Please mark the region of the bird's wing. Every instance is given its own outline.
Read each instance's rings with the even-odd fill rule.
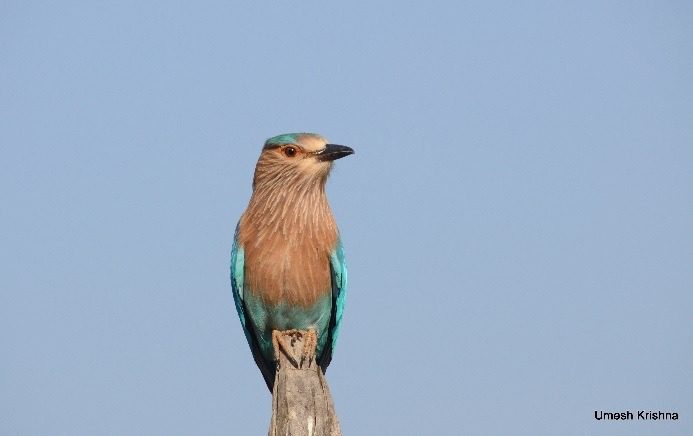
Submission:
[[[243,328],[246,339],[251,349],[254,359],[262,374],[268,387],[272,391],[276,367],[276,363],[266,361],[262,355],[259,348],[257,339],[252,326],[252,321],[244,301],[244,250],[238,240],[238,225],[235,233],[231,256],[230,275],[234,300],[237,312]]]
[[[333,352],[338,338],[342,320],[347,288],[347,268],[341,239],[339,239],[335,248],[331,254],[330,259],[331,278],[332,288],[332,308],[327,342],[322,357],[321,355],[320,364],[324,372],[331,361]]]

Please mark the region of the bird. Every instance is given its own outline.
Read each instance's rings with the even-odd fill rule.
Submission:
[[[273,391],[278,358],[277,334],[281,331],[298,330],[314,332],[315,359],[324,374],[331,361],[341,326],[347,289],[347,268],[340,234],[326,195],[325,186],[335,160],[354,154],[352,147],[330,143],[322,136],[315,133],[288,133],[269,138],[263,145],[254,173],[251,198],[235,229],[231,255],[231,283],[236,310],[253,357],[269,390]]]

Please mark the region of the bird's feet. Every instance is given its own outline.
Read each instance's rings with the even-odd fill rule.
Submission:
[[[308,359],[309,362],[315,359],[316,350],[317,344],[317,334],[315,329],[309,329],[306,333],[304,338],[302,354],[302,359]]]
[[[284,354],[294,367],[298,368],[306,361],[310,363],[315,360],[315,355],[317,344],[317,334],[314,329],[304,330],[297,330],[293,329],[284,331],[272,330],[272,337],[273,349],[276,362],[279,362],[279,357],[282,349],[284,350]],[[300,339],[304,343],[297,357],[294,347],[295,342]]]
[[[285,351],[285,355],[294,366],[298,367],[298,363],[294,357],[292,351],[291,344],[287,343],[285,335],[292,335],[293,337],[294,330],[284,331],[272,330],[272,339],[275,362],[280,363],[280,354],[282,349],[286,350]]]

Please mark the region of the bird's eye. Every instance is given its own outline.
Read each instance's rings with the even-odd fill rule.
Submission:
[[[288,157],[294,157],[296,154],[296,148],[290,146],[285,148],[284,149],[284,154]]]

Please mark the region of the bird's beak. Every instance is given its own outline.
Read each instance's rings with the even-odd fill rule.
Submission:
[[[320,161],[332,161],[349,155],[354,154],[354,150],[350,147],[341,145],[333,144],[326,144],[326,148],[315,157]]]

